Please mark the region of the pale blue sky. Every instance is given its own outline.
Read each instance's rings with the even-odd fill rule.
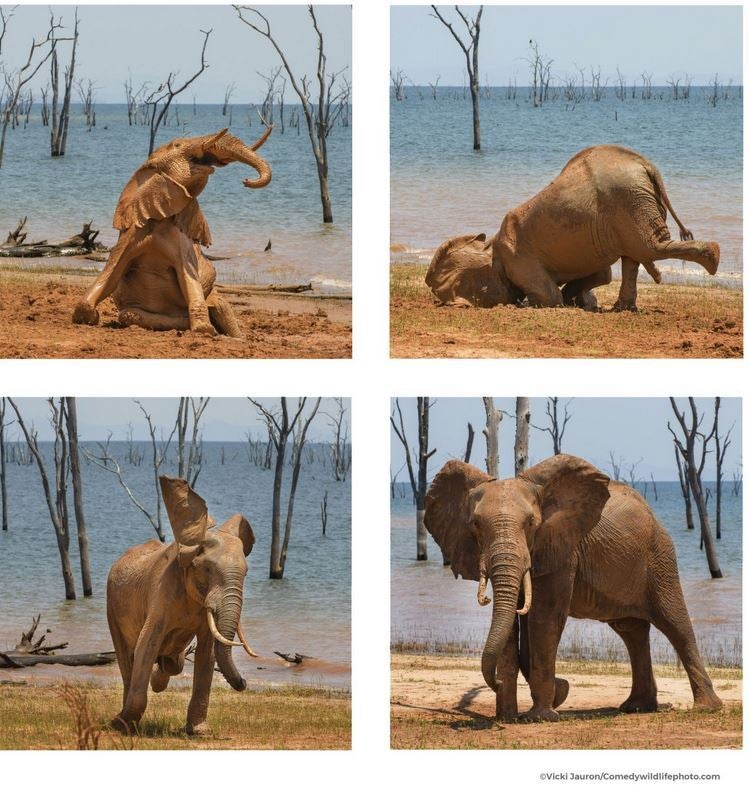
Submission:
[[[267,73],[280,62],[270,43],[241,22],[231,5],[150,6],[83,6],[79,7],[79,43],[75,78],[92,79],[99,88],[97,102],[124,102],[123,85],[130,69],[135,87],[147,80],[155,86],[173,70],[179,70],[183,81],[198,69],[202,40],[201,30],[213,29],[205,54],[209,67],[178,99],[182,104],[191,104],[193,89],[198,102],[221,103],[228,83],[236,82],[237,88],[232,100],[235,104],[259,101],[264,94],[264,82],[256,72]],[[306,5],[272,6],[257,5],[270,21],[272,31],[299,77],[316,73],[316,39]],[[49,22],[49,6],[18,6],[10,23],[0,60],[14,67],[27,57],[31,39],[45,37]],[[328,72],[338,70],[351,65],[351,11],[348,6],[315,6],[319,25],[325,37]],[[61,16],[66,27],[72,27],[75,6],[52,6],[56,17]],[[48,81],[49,71],[45,66],[37,79],[37,89]],[[67,44],[61,44],[61,65],[68,61]],[[287,85],[286,101],[294,102],[298,100]]]
[[[84,398],[77,398],[79,435],[82,440],[104,440],[111,430],[114,440],[126,438],[129,424],[133,423],[135,440],[148,440],[149,436],[143,415],[132,398]],[[256,436],[266,434],[266,428],[259,419],[257,411],[246,398],[212,398],[201,420],[204,426],[203,437],[205,441],[244,441],[248,429]],[[46,398],[14,398],[27,425],[33,424],[38,430],[40,441],[53,438],[49,422],[49,408]],[[163,428],[167,437],[173,426],[179,401],[174,398],[139,398],[151,417],[158,431]],[[331,441],[330,421],[323,413],[337,414],[337,407],[331,398],[321,400],[320,408],[308,431],[308,441]],[[274,409],[279,407],[279,398],[257,398],[266,408]],[[8,439],[24,438],[16,425],[10,425]],[[345,420],[350,425],[350,400],[342,399],[346,409]],[[297,399],[293,397],[289,399],[289,412],[296,411]],[[9,404],[5,415],[8,421],[14,419],[14,413]],[[315,399],[309,398],[305,411],[310,412]]]
[[[563,451],[583,457],[606,472],[611,472],[610,450],[628,466],[642,458],[636,469],[636,477],[649,479],[652,472],[656,480],[674,480],[676,475],[672,436],[667,429],[668,420],[678,430],[668,398],[576,398],[568,405],[571,416],[562,445]],[[437,448],[437,453],[429,462],[429,479],[451,458],[463,458],[469,420],[473,426],[475,434],[471,463],[485,469],[486,442],[481,432],[486,420],[482,398],[435,398],[436,404],[430,409],[430,449]],[[732,441],[724,461],[724,475],[728,480],[741,463],[741,401],[737,398],[722,398],[720,413],[720,427],[723,434],[733,424]],[[495,398],[495,406],[506,411],[500,426],[500,475],[512,476],[514,470],[515,398]],[[549,433],[531,429],[529,443],[530,463],[534,464],[554,454]],[[412,446],[416,444],[416,399],[402,398],[401,405]],[[543,428],[548,425],[545,409],[547,398],[532,398],[531,403],[531,422]],[[396,472],[404,463],[404,449],[391,430],[391,469]],[[696,400],[700,412],[706,412],[705,421],[708,431],[712,424],[714,398]],[[714,480],[714,457],[708,456],[704,477]],[[405,468],[398,476],[399,481],[409,481]],[[676,398],[683,410],[687,403],[685,398]],[[571,399],[560,399],[560,411],[564,408],[563,404]]]
[[[529,39],[537,41],[544,57],[553,59],[552,74],[560,77],[577,72],[575,63],[585,68],[587,82],[590,77],[590,65],[601,66],[602,82],[607,77],[614,81],[617,64],[627,77],[629,83],[643,71],[652,72],[654,85],[663,85],[672,75],[681,76],[686,72],[694,77],[694,84],[706,84],[717,71],[723,84],[732,78],[735,85],[742,82],[742,14],[740,6],[486,6],[483,12],[479,52],[481,82],[504,86],[510,77],[516,77],[520,86],[528,83]],[[465,72],[465,56],[442,23],[430,16],[431,7],[424,6],[394,6],[391,10],[391,68],[402,70],[416,84],[425,84],[441,74],[440,85],[461,85]],[[466,29],[450,5],[443,13]],[[477,7],[461,6],[474,14]]]

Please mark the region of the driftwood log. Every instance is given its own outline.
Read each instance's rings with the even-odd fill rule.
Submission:
[[[92,221],[85,223],[79,233],[63,240],[52,242],[45,240],[26,243],[27,233],[25,229],[27,219],[24,217],[15,230],[9,233],[5,243],[0,246],[0,257],[13,258],[23,258],[82,255],[94,252],[106,252],[107,248],[96,239],[100,231],[92,229]]]
[[[308,655],[297,653],[284,653],[274,650],[275,654],[287,662],[291,664],[300,664],[304,661],[310,659],[316,659]]]

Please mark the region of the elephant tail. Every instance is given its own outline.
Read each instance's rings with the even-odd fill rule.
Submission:
[[[659,171],[651,162],[644,159],[645,170],[654,187],[657,201],[665,208],[663,212],[669,212],[679,227],[680,233],[680,238],[682,241],[693,240],[693,234],[685,227],[676,214],[673,207],[670,203],[662,177]]]

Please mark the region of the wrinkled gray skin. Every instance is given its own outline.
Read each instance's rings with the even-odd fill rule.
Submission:
[[[111,568],[107,584],[107,617],[123,682],[123,707],[111,724],[120,731],[134,731],[146,708],[149,680],[154,693],[166,690],[170,677],[183,671],[186,647],[197,637],[191,698],[187,712],[186,732],[198,734],[207,730],[206,720],[215,662],[230,685],[239,692],[247,686],[234,664],[230,647],[220,642],[211,632],[207,614],[212,614],[218,631],[227,641],[232,641],[238,630],[248,557],[255,540],[249,521],[237,514],[215,529],[203,499],[182,479],[162,476],[159,481],[176,542],[168,545],[152,540],[127,551]]]
[[[661,175],[652,163],[636,152],[613,144],[586,148],[572,158],[555,180],[530,200],[508,212],[492,243],[492,262],[495,269],[526,294],[531,304],[539,306],[558,306],[572,301],[579,292],[610,283],[612,266],[618,259],[622,260],[622,281],[615,310],[636,310],[636,284],[639,265],[651,265],[658,260],[673,258],[696,262],[714,276],[719,265],[720,251],[718,243],[696,241],[676,215],[667,195]],[[666,223],[667,209],[680,229],[680,241],[672,240]]]
[[[569,683],[554,676],[557,648],[567,617],[596,619],[608,623],[624,641],[632,663],[632,686],[630,695],[620,708],[627,713],[657,711],[657,689],[651,662],[649,636],[651,623],[672,643],[690,680],[695,706],[714,709],[721,707],[700,657],[680,584],[673,543],[642,497],[627,485],[615,482],[582,459],[562,454],[541,462],[518,477],[500,481],[462,461],[449,461],[434,479],[426,499],[425,524],[447,558],[456,577],[479,581],[478,604],[493,603],[491,623],[481,660],[483,679],[496,694],[498,719],[514,719],[517,715],[517,674],[520,667],[529,684],[534,705],[520,718],[527,721],[555,721],[560,717],[555,709],[567,698]],[[486,585],[491,584],[493,599],[485,598]]]
[[[211,244],[210,231],[197,200],[215,169],[237,161],[254,168],[259,177],[243,180],[245,187],[256,189],[264,187],[271,181],[271,168],[256,152],[273,129],[269,128],[251,147],[224,129],[216,134],[174,140],[154,151],[125,186],[116,207],[113,224],[121,232],[106,265],[74,310],[73,323],[98,324],[97,305],[111,294],[119,309],[119,322],[125,326],[135,325],[152,330],[189,330],[210,335],[221,334],[240,339],[242,334],[230,306],[214,289],[216,270],[200,249]]]

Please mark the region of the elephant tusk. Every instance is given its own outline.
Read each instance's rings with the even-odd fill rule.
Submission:
[[[214,638],[223,645],[228,646],[242,646],[242,642],[233,642],[224,637],[218,630],[211,610],[207,608],[207,616],[209,628]]]
[[[259,655],[254,652],[249,645],[246,640],[240,623],[238,623],[237,629],[237,633],[240,640],[242,644],[244,649],[249,656],[257,658]]]
[[[524,604],[522,608],[516,611],[518,615],[525,615],[530,611],[532,602],[532,585],[530,573],[530,569],[524,573],[523,578]]]
[[[270,135],[274,127],[273,125],[269,125],[263,135],[252,145],[250,149],[254,151],[258,150],[265,142]]]
[[[485,606],[491,603],[491,598],[486,597],[487,579],[486,574],[482,571],[480,578],[477,594],[477,601],[480,606]]]

